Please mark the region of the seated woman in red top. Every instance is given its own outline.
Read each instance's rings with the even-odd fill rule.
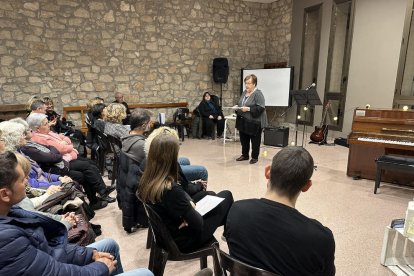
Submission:
[[[195,209],[196,202],[186,193],[178,181],[178,165],[177,160],[179,149],[179,140],[168,130],[153,139],[149,151],[146,165],[144,173],[141,179],[137,194],[144,202],[151,204],[164,222],[169,230],[174,240],[181,251],[186,252],[196,250],[212,239],[214,233],[219,226],[224,225],[229,210],[233,202],[233,198],[230,191],[222,191],[216,195],[225,199],[218,206],[203,216],[200,215]]]

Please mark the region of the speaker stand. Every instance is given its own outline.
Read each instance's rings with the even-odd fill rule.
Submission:
[[[222,101],[222,96],[223,88],[222,87],[223,85],[220,81],[220,108],[223,106]]]

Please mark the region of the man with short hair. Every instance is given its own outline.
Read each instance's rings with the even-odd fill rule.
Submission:
[[[125,125],[129,125],[129,120],[131,113],[130,109],[129,109],[128,105],[124,100],[124,95],[123,93],[118,91],[118,92],[115,93],[115,101],[112,103],[119,103],[124,105],[126,109],[126,111],[127,117],[123,120],[123,124]]]
[[[18,163],[15,154],[11,152],[0,153],[0,271],[0,275],[111,275],[116,275],[124,272],[120,261],[119,248],[118,244],[112,239],[105,239],[85,247],[67,243],[67,230],[63,224],[38,213],[27,211],[14,206],[26,197],[25,190],[26,179],[22,168]],[[129,271],[127,275],[148,276],[153,274],[145,268]]]
[[[31,113],[39,113],[46,114],[46,105],[44,101],[39,99],[33,101],[31,105],[30,104]]]
[[[295,204],[301,192],[306,192],[312,185],[311,177],[314,169],[313,157],[303,147],[286,147],[277,153],[273,158],[272,164],[265,167],[265,176],[267,180],[267,192],[263,198],[242,200],[234,203],[228,215],[225,234],[231,255],[241,261],[262,269],[283,275],[335,275],[334,259],[335,243],[332,232],[316,220],[308,218],[295,209]]]

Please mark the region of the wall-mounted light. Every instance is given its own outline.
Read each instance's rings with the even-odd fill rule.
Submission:
[[[333,119],[335,121],[339,120],[337,119],[339,118],[335,116]]]
[[[298,119],[300,120],[301,119],[301,115],[298,115],[297,118]]]
[[[305,111],[309,110],[308,109],[308,107],[306,106],[302,109]]]
[[[408,106],[403,106],[403,111],[406,111],[410,108]]]

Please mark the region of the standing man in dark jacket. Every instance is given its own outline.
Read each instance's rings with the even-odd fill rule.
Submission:
[[[40,214],[26,211],[18,207],[11,207],[25,198],[25,184],[27,180],[21,167],[17,162],[16,156],[11,152],[0,153],[0,234],[0,275],[90,275],[116,275],[123,272],[117,243],[111,239],[105,239],[86,247],[67,243],[67,232],[64,225]],[[130,271],[128,275],[153,275],[150,271],[143,269]]]

